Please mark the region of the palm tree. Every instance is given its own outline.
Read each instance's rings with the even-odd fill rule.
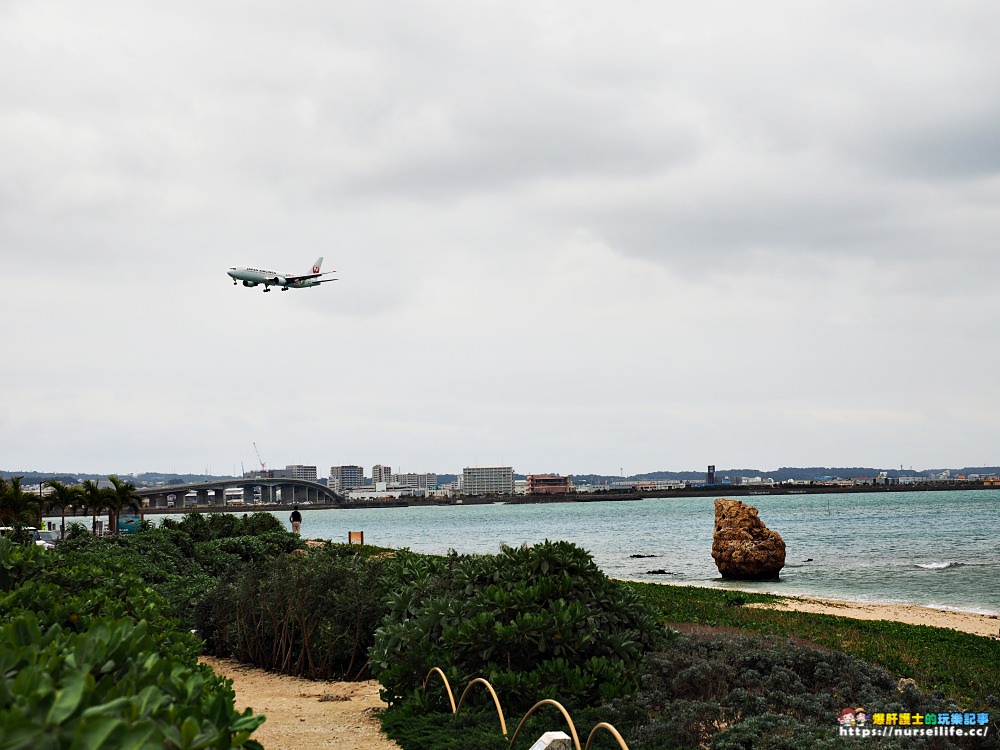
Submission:
[[[19,526],[38,522],[39,512],[39,500],[35,495],[27,493],[21,488],[21,481],[23,477],[11,477],[9,481],[0,478],[0,521],[5,525]]]
[[[107,488],[107,507],[109,514],[109,523],[113,534],[118,534],[118,523],[122,510],[126,508],[138,512],[140,508],[141,498],[137,493],[135,485],[131,482],[122,480],[113,475],[108,478],[114,488]]]
[[[108,509],[108,495],[106,488],[102,488],[93,480],[86,480],[81,484],[82,503],[83,507],[88,511],[92,513],[92,532],[96,530],[96,516]]]
[[[69,486],[56,479],[49,479],[43,483],[52,488],[53,492],[47,497],[44,503],[45,510],[60,509],[61,517],[61,533],[65,534],[65,522],[66,508],[78,505],[83,494],[82,489],[79,485]]]

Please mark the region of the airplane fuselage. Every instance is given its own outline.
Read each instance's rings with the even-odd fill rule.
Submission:
[[[246,287],[264,286],[264,291],[268,292],[271,286],[276,286],[285,291],[291,288],[303,288],[316,286],[336,279],[327,279],[321,280],[317,278],[332,272],[319,273],[323,258],[319,258],[314,265],[312,273],[299,275],[283,274],[270,270],[255,268],[231,267],[226,273],[234,280],[234,284],[241,282]]]

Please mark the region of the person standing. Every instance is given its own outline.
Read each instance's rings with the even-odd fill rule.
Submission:
[[[302,518],[297,505],[293,505],[293,510],[289,518],[293,533],[300,534]]]

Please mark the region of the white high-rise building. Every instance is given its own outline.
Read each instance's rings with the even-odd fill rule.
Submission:
[[[437,475],[433,473],[394,473],[390,475],[390,485],[401,487],[412,487],[424,489],[435,489],[437,486]]]
[[[285,470],[288,477],[293,479],[317,481],[317,466],[295,465],[288,465]]]
[[[380,483],[383,484],[388,485],[390,481],[392,471],[390,466],[380,465],[374,465],[372,469],[372,483],[377,487]]]
[[[512,467],[501,467],[467,467],[463,469],[462,484],[462,493],[468,495],[498,494],[509,495],[514,494],[514,472]]]
[[[331,466],[328,486],[336,492],[346,493],[353,488],[362,487],[364,484],[364,471],[363,467],[355,465],[345,465],[343,466]]]

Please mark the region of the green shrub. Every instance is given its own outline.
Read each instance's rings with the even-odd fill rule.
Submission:
[[[869,712],[928,713],[963,709],[937,695],[910,688],[899,690],[895,676],[856,657],[837,651],[821,649],[785,638],[739,633],[713,633],[679,636],[669,650],[648,656],[639,691],[627,704],[620,701],[607,708],[606,718],[628,737],[631,749],[709,747],[715,750],[786,750],[851,747],[851,740],[837,736],[837,716],[843,707],[867,706]],[[917,747],[939,748],[996,747],[989,741],[935,738],[932,744],[900,738],[869,738],[865,744],[880,748]]]
[[[821,646],[846,652],[878,665],[898,676],[911,678],[926,689],[939,690],[967,708],[996,711],[1000,694],[1000,640],[946,629],[887,621],[869,621],[800,612],[741,606],[734,606],[737,596],[745,603],[775,603],[783,597],[743,592],[736,593],[705,588],[632,582],[627,584],[653,603],[667,623],[691,623],[715,627],[735,628],[761,633],[802,638]]]
[[[328,545],[298,556],[283,554],[259,557],[253,565],[243,566],[237,575],[219,582],[198,604],[195,623],[210,652],[235,658],[271,670],[314,678],[356,679],[367,674],[367,652],[373,643],[375,628],[386,612],[385,599],[392,576],[383,575],[392,558],[369,557],[344,545]],[[266,544],[271,535],[264,535],[260,544]]]
[[[505,710],[525,709],[541,698],[554,698],[568,706],[585,705],[631,694],[637,685],[637,670],[645,651],[665,644],[666,632],[644,600],[617,582],[605,577],[586,551],[570,543],[548,541],[533,548],[503,548],[499,555],[440,559],[406,557],[397,570],[404,587],[389,598],[389,613],[378,630],[371,654],[373,670],[383,686],[383,698],[393,706],[410,697],[424,701],[421,685],[430,668],[440,667],[458,690],[475,677],[485,677],[500,694]]]
[[[182,661],[160,657],[157,638],[146,621],[95,619],[80,633],[54,625],[43,632],[33,614],[27,611],[5,623],[0,632],[0,743],[4,748],[75,747],[103,748],[144,747],[205,748],[261,747],[248,739],[252,731],[263,721],[263,717],[234,711],[232,688],[208,668],[196,665],[193,657]]]
[[[210,748],[261,747],[248,738],[264,717],[234,711],[231,685],[197,662],[199,640],[171,616],[166,601],[127,568],[122,559],[108,558],[97,564],[81,558],[71,565],[58,554],[8,545],[0,539],[0,570],[7,572],[0,601],[0,747],[14,749],[70,747],[104,748],[139,747]]]
[[[0,592],[8,591],[37,575],[43,567],[43,550],[35,544],[23,545],[10,539],[6,536],[0,534]]]
[[[233,513],[218,512],[214,513],[188,513],[179,521],[164,519],[161,525],[165,528],[174,528],[187,534],[194,542],[199,542],[230,537],[253,536],[275,532],[286,532],[283,525],[272,513],[256,512],[240,516]]]
[[[229,522],[207,521],[202,514],[191,514],[178,523],[166,518],[164,525],[135,534],[98,538],[87,534],[65,542],[59,549],[67,566],[89,564],[123,566],[135,573],[166,598],[172,611],[191,627],[197,622],[196,610],[205,596],[223,579],[234,577],[244,568],[260,566],[272,559],[305,545],[297,536],[281,529],[280,523],[269,514],[260,513],[240,519],[224,514],[213,514],[209,517],[228,516]],[[260,535],[224,536],[221,531],[240,531],[259,529]],[[277,523],[280,529],[274,530],[272,522]]]

